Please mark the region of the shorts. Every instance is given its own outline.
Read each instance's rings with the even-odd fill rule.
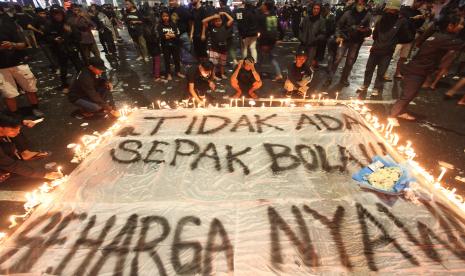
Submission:
[[[0,88],[1,94],[3,98],[14,98],[20,95],[19,94],[17,84],[21,87],[22,90],[28,93],[33,93],[37,92],[37,87],[36,85],[37,81],[35,77],[31,71],[28,65],[19,65],[17,66],[0,69]]]
[[[214,51],[215,50],[210,50],[209,53],[209,58],[211,62],[215,65],[218,65],[225,66],[227,61],[227,54]]]

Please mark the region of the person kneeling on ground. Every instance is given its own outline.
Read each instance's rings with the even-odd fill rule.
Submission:
[[[35,168],[30,166],[24,162],[26,158],[22,156],[27,152],[29,156],[31,152],[26,149],[26,145],[24,137],[21,136],[20,132],[22,124],[30,125],[31,121],[20,121],[8,116],[0,116],[0,182],[2,182],[9,178],[10,174],[15,174],[27,177],[36,178],[42,178],[52,180],[63,177],[61,172],[47,172],[43,169]],[[36,158],[27,159],[28,161]]]
[[[82,69],[70,87],[69,98],[70,102],[71,102],[80,108],[81,115],[88,118],[98,114],[109,113],[115,117],[119,117],[119,112],[115,110],[114,103],[111,94],[112,85],[109,81],[102,78],[101,77],[105,70],[104,61],[97,57],[90,58],[88,67]]]
[[[243,92],[247,92],[251,98],[257,98],[256,91],[262,86],[262,82],[259,74],[256,70],[254,65],[255,61],[252,56],[251,58],[250,56],[239,62],[234,72],[231,77],[231,84],[236,92],[233,97],[237,98],[241,96]]]
[[[214,69],[213,63],[208,61],[204,61],[199,64],[188,69],[187,75],[188,89],[189,97],[195,100],[198,104],[203,103],[204,99],[207,99],[210,103],[213,99],[212,94],[208,94],[208,90],[215,91],[216,87],[214,80],[213,67]]]
[[[288,75],[286,80],[284,84],[284,88],[286,91],[286,96],[290,97],[296,94],[302,96],[306,94],[309,88],[309,85],[312,79],[313,72],[310,66],[306,62],[308,58],[307,52],[304,47],[299,47],[296,52],[295,62],[290,63],[288,67]]]

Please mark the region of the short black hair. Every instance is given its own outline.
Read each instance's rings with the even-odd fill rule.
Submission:
[[[21,120],[13,118],[14,117],[6,116],[1,116],[0,119],[0,127],[7,127],[14,128],[22,125],[22,124]]]
[[[249,55],[245,57],[244,60],[244,61],[248,61],[252,63],[255,63],[255,59],[251,56]]]
[[[214,66],[212,62],[210,61],[202,61],[200,64],[202,67],[203,68],[208,71],[209,71],[213,70]]]
[[[461,19],[460,16],[459,16],[455,14],[450,14],[452,15],[446,15],[440,18],[437,24],[437,25],[441,31],[446,31],[449,24],[453,24],[454,25],[460,23]]]

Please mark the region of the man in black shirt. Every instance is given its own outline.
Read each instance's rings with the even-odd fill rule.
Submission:
[[[236,92],[233,98],[238,98],[245,92],[247,92],[251,98],[257,98],[256,91],[262,86],[262,82],[259,74],[256,70],[254,65],[255,61],[254,61],[253,57],[250,56],[239,62],[231,78],[231,85]]]
[[[10,174],[14,174],[34,178],[42,178],[52,180],[63,177],[62,172],[52,172],[48,173],[43,169],[32,167],[25,163],[25,159],[22,154],[25,150],[24,138],[20,134],[21,127],[23,122],[2,114],[0,118],[0,181],[4,181]]]
[[[71,102],[80,108],[81,116],[89,118],[101,113],[109,113],[115,117],[119,117],[119,112],[115,110],[114,103],[111,94],[112,86],[110,82],[102,78],[101,77],[105,70],[104,62],[99,58],[94,57],[90,58],[88,67],[82,69],[75,80],[70,87],[69,98],[70,102]]]
[[[19,85],[26,93],[27,98],[32,107],[32,113],[38,117],[43,117],[44,115],[38,108],[38,98],[36,94],[37,90],[35,77],[27,64],[22,64],[23,52],[27,45],[22,41],[18,32],[17,27],[7,14],[0,15],[0,90],[9,111],[16,112],[18,108],[16,99],[19,95],[17,85]]]
[[[443,57],[449,50],[459,50],[465,45],[464,41],[457,38],[456,34],[460,32],[464,27],[461,18],[454,15],[442,18],[438,25],[440,30],[436,32],[423,43],[420,49],[413,59],[402,67],[401,72],[404,77],[403,82],[403,90],[401,96],[394,105],[391,110],[391,117],[395,118],[399,118],[413,122],[416,118],[408,113],[406,109],[408,105],[417,95],[421,86],[429,74],[433,73]]]
[[[192,17],[192,27],[190,33],[190,38],[193,43],[195,57],[196,57],[198,61],[204,61],[208,59],[207,50],[207,41],[202,41],[201,37],[203,22],[202,22],[207,16],[207,12],[206,8],[202,6],[200,0],[192,0],[192,11],[191,9]]]
[[[304,47],[299,47],[296,52],[295,62],[290,63],[288,67],[288,75],[284,85],[285,90],[287,96],[292,96],[293,94],[304,95],[307,93],[309,87],[308,86],[313,76],[313,72],[310,66],[307,62],[308,56],[307,52]]]
[[[188,69],[187,76],[188,90],[189,96],[199,104],[201,104],[205,98],[210,98],[209,101],[211,101],[211,95],[207,94],[209,90],[213,91],[217,88],[214,82],[213,69],[214,67],[212,63],[208,61],[203,61],[199,65],[193,66]]]
[[[181,60],[183,64],[190,64],[194,62],[194,59],[191,53],[192,47],[191,42],[189,37],[190,35],[190,28],[192,17],[191,13],[187,7],[179,4],[179,0],[169,0],[170,11],[171,15],[171,21],[177,25],[180,33],[179,37],[180,43],[180,54]]]

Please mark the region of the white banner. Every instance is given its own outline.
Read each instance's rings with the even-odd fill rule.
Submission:
[[[2,247],[0,253],[0,274],[23,273],[46,273],[54,275],[254,275],[367,274],[373,272],[387,275],[400,274],[465,274],[465,219],[444,202],[422,201],[419,206],[398,197],[387,197],[360,189],[351,178],[352,173],[369,163],[371,157],[389,152],[363,124],[357,114],[344,107],[319,107],[311,110],[296,108],[268,108],[149,111],[140,111],[133,115],[117,135],[103,144],[74,171],[65,185],[55,192],[50,203],[40,206]]]

